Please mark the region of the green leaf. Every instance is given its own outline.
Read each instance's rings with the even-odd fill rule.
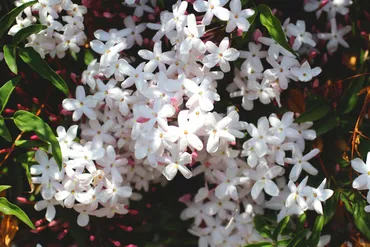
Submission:
[[[304,229],[305,225],[306,219],[307,218],[305,213],[301,214],[298,218],[298,219],[296,231],[299,232]]]
[[[281,240],[277,242],[277,246],[280,246],[278,247],[283,246],[287,246],[289,244],[290,240],[291,239],[283,239],[285,240]]]
[[[268,223],[264,218],[264,217],[260,215],[256,215],[254,218],[254,225],[256,229],[262,237],[268,238],[272,239],[272,235],[270,230],[268,228]]]
[[[246,245],[243,247],[273,247],[273,244],[269,242],[259,242],[261,243],[255,243]]]
[[[84,61],[85,65],[89,65],[92,60],[94,60],[94,56],[91,51],[90,49],[85,49],[84,54]]]
[[[314,124],[314,128],[317,136],[320,136],[328,132],[337,127],[338,124],[340,120],[339,117],[338,118],[334,112],[328,114]]]
[[[295,120],[296,123],[309,122],[318,120],[322,118],[328,114],[331,108],[330,107],[330,106],[326,104],[327,105],[323,105],[310,109],[303,113],[296,119]]]
[[[23,4],[15,8],[8,13],[3,17],[0,20],[0,40],[3,35],[12,25],[16,17],[26,8],[33,5],[34,4],[38,2],[36,1],[32,1]]]
[[[328,199],[325,203],[324,210],[324,225],[326,225],[332,218],[335,215],[336,211],[339,201],[340,193],[342,193],[338,190],[334,192],[333,196]]]
[[[1,199],[0,197],[0,212],[1,212],[6,215],[13,215],[15,216],[29,226],[30,228],[35,229],[35,227],[34,225],[25,212],[17,206],[9,202],[6,198],[2,197]]]
[[[47,26],[39,24],[34,24],[23,28],[14,35],[13,40],[13,44],[17,45],[25,40],[31,35],[39,32],[47,28]]]
[[[9,68],[14,74],[18,74],[18,70],[16,62],[16,47],[12,45],[4,45],[3,48],[4,53],[4,57],[5,61]]]
[[[15,145],[21,147],[29,149],[36,148],[40,148],[46,150],[48,149],[48,145],[44,142],[36,140],[17,140],[16,142],[15,140]]]
[[[56,88],[57,88],[64,93],[64,94],[68,96],[69,91],[67,85],[63,79],[57,74],[56,74],[54,70],[50,68],[46,61],[44,61],[36,51],[31,47],[27,47],[25,48],[20,48],[19,50],[19,54],[22,60],[26,63],[41,76],[46,79],[52,82]]]
[[[357,192],[352,195],[354,196],[349,198],[351,201],[353,212],[352,214],[354,219],[354,222],[359,231],[368,239],[366,240],[370,240],[370,223],[369,225],[370,219],[370,215],[364,209],[367,204],[366,202],[358,192]]]
[[[313,247],[317,247],[317,245],[320,239],[321,232],[323,228],[324,224],[324,216],[322,215],[318,215],[320,216],[317,216],[314,224],[312,229],[312,233],[308,240],[309,242],[309,246]]]
[[[279,44],[284,48],[289,51],[293,54],[297,56],[296,52],[290,47],[286,39],[286,36],[281,25],[280,21],[273,15],[271,10],[267,5],[261,4],[257,6],[257,9],[260,13],[260,19],[261,23],[268,31],[271,37]]]
[[[340,101],[338,107],[341,111],[342,112],[346,114],[352,111],[356,106],[358,102],[359,98],[358,94],[363,87],[364,85],[365,80],[366,76],[362,76],[357,78],[353,80],[346,90],[344,91],[343,96]]]
[[[5,124],[5,122],[2,116],[0,114],[0,136],[2,137],[9,142],[13,141],[12,140],[12,137],[10,133]]]
[[[302,243],[300,242],[305,238],[309,231],[308,229],[303,229],[305,230],[300,231],[298,234],[293,237],[287,246],[287,247],[291,247],[302,246],[304,245],[298,245]]]
[[[18,76],[14,78],[13,78],[4,84],[0,89],[0,114],[2,113],[7,103],[12,92],[22,77]]]
[[[61,170],[62,162],[62,156],[60,147],[57,139],[50,127],[50,126],[37,116],[27,111],[19,110],[14,114],[13,118],[14,122],[18,128],[22,131],[26,132],[31,131],[35,131],[39,138],[51,144],[52,148],[52,152],[53,156],[59,167]]]
[[[279,236],[283,231],[289,222],[290,220],[290,216],[287,216],[281,220],[277,226],[273,233],[272,239],[275,241],[277,241]]]
[[[1,192],[10,188],[12,186],[8,185],[1,185],[0,188],[0,192]]]

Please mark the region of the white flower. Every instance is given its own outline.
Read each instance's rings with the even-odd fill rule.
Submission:
[[[142,17],[144,14],[145,13],[143,12],[154,13],[154,9],[148,6],[147,4],[148,0],[141,0],[137,1],[134,1],[130,4],[127,6],[135,8],[134,13],[134,15],[138,17]]]
[[[176,175],[178,171],[186,178],[188,179],[192,177],[192,173],[186,166],[186,164],[190,164],[192,159],[190,154],[186,152],[181,153],[179,145],[175,145],[170,149],[171,153],[171,156],[163,157],[162,162],[167,164],[167,165],[163,171],[163,175],[168,179],[166,180],[172,180]]]
[[[306,32],[306,25],[304,21],[300,20],[298,20],[295,26],[293,23],[288,24],[287,29],[289,37],[290,36],[294,36],[295,38],[292,48],[296,51],[301,47],[303,43],[311,45],[313,47],[317,46],[316,45],[312,38],[312,34],[308,32]]]
[[[226,32],[231,32],[237,27],[241,30],[245,32],[249,30],[250,24],[248,20],[247,19],[255,14],[255,11],[251,9],[243,9],[242,11],[242,5],[240,0],[231,0],[229,4],[230,6],[230,17],[227,24],[226,28]]]
[[[191,121],[187,119],[188,112],[186,111],[181,111],[178,115],[178,121],[179,129],[177,133],[178,133],[179,137],[180,150],[185,150],[188,145],[193,148],[197,150],[199,150],[203,149],[203,143],[196,134],[196,133],[203,125],[203,123],[196,123]]]
[[[121,183],[117,181],[112,181],[112,182],[106,178],[104,181],[105,185],[105,189],[102,190],[101,194],[101,198],[100,198],[103,203],[105,203],[109,202],[110,205],[116,205],[119,198],[127,198],[131,196],[132,194],[132,188],[129,186],[121,186]]]
[[[265,58],[267,55],[267,51],[261,51],[262,44],[256,44],[253,42],[249,42],[248,45],[249,51],[240,51],[240,56],[241,58],[245,58],[248,64],[249,64],[256,70],[261,72],[263,69],[261,58]]]
[[[280,64],[275,60],[270,57],[269,57],[265,60],[274,68],[266,70],[265,69],[264,76],[266,76],[268,80],[273,81],[277,80],[278,85],[279,84],[280,88],[284,90],[288,88],[288,84],[290,80],[291,79],[295,81],[299,80],[292,74],[291,69],[292,67],[296,67],[300,65],[298,61],[298,60],[295,59],[287,56],[284,56]]]
[[[294,203],[298,204],[303,211],[306,211],[308,208],[308,206],[304,198],[303,191],[305,190],[308,178],[308,176],[306,176],[305,179],[302,180],[298,186],[297,186],[291,181],[289,181],[288,186],[291,193],[290,194],[287,198],[285,202],[286,207],[291,207]]]
[[[59,205],[60,203],[54,199],[50,199],[52,200],[42,200],[35,203],[34,207],[36,211],[40,211],[46,208],[46,212],[45,217],[47,221],[51,222],[55,217],[56,212],[55,205]]]
[[[310,152],[303,156],[301,150],[297,147],[293,148],[293,153],[292,158],[285,158],[284,161],[285,162],[289,164],[294,164],[294,165],[290,173],[289,178],[291,180],[294,182],[298,179],[302,171],[302,169],[304,170],[311,175],[316,175],[319,171],[311,165],[308,161],[309,160],[316,156],[320,151],[319,149],[314,149],[310,151]]]
[[[317,189],[310,187],[306,187],[303,192],[304,196],[308,197],[307,198],[307,204],[312,208],[319,214],[323,215],[323,210],[321,202],[324,202],[333,195],[333,191],[329,189],[324,189],[326,181],[326,179],[324,179]]]
[[[144,70],[149,72],[153,72],[158,66],[161,71],[165,70],[165,64],[170,64],[174,62],[174,57],[175,53],[172,51],[162,52],[162,41],[161,43],[160,41],[155,43],[153,48],[153,52],[148,50],[139,50],[138,55],[145,59],[150,61],[145,65]]]
[[[238,200],[239,198],[236,186],[244,183],[248,181],[248,177],[237,177],[239,170],[238,168],[233,169],[227,168],[226,170],[226,174],[218,170],[213,170],[213,174],[216,178],[222,182],[216,187],[215,194],[217,198],[222,199],[226,197],[226,196],[230,196],[233,200]]]
[[[351,30],[351,26],[345,26],[338,30],[337,27],[336,19],[332,18],[331,20],[330,18],[331,29],[331,33],[318,33],[318,38],[320,39],[329,40],[327,47],[328,51],[331,53],[335,52],[338,48],[338,44],[340,44],[344,47],[347,48],[349,47],[348,43],[344,40],[343,36],[350,32]]]
[[[69,111],[74,111],[72,117],[73,121],[78,121],[84,113],[89,119],[95,120],[96,118],[96,114],[93,108],[97,105],[97,101],[92,95],[86,96],[84,88],[82,86],[78,86],[76,89],[76,99],[70,99],[72,98],[64,99],[62,103],[63,107],[63,108]]]
[[[206,12],[202,20],[202,24],[205,25],[209,25],[211,22],[214,15],[221,20],[225,21],[229,20],[229,10],[223,7],[227,2],[228,1],[220,0],[210,0],[206,1],[202,0],[196,0],[193,5],[194,9],[198,12]]]
[[[265,45],[269,46],[268,52],[268,56],[275,58],[273,59],[278,59],[280,53],[285,56],[295,57],[294,56],[290,51],[289,51],[284,48],[274,40],[271,38],[263,37],[259,37],[258,41]]]
[[[64,176],[64,172],[60,171],[56,162],[54,158],[53,157],[49,159],[47,153],[39,149],[39,150],[36,151],[35,158],[38,163],[37,165],[33,165],[30,169],[30,173],[33,175],[41,175],[41,183],[43,184],[47,184],[51,179],[60,181],[63,177]]]
[[[251,193],[252,198],[255,200],[257,199],[262,191],[263,189],[268,194],[272,196],[278,196],[279,194],[279,189],[275,183],[271,180],[280,175],[284,172],[283,168],[279,166],[273,166],[269,168],[269,167],[265,162],[261,162],[256,168],[256,170],[252,170],[250,169],[243,171],[243,174],[247,177],[255,181],[256,181],[252,188]]]
[[[203,42],[200,38],[204,35],[205,31],[205,26],[203,25],[198,25],[196,24],[196,20],[194,14],[191,14],[187,16],[187,27],[184,27],[184,33],[186,37],[181,43],[180,48],[180,53],[183,54],[187,54],[193,48],[202,53],[204,53],[206,50],[205,44]]]
[[[296,67],[291,68],[291,71],[293,75],[297,77],[300,81],[304,82],[308,82],[309,81],[314,77],[320,74],[322,70],[320,67],[316,67],[312,69],[311,68],[310,63],[309,65],[308,61],[305,61],[301,66],[300,68]]]
[[[209,78],[204,78],[199,86],[194,81],[190,80],[186,80],[184,81],[184,85],[185,87],[188,91],[187,95],[191,98],[186,102],[186,106],[189,108],[193,108],[194,106],[199,105],[201,109],[202,110],[207,112],[212,110],[214,108],[213,101],[218,101],[220,100],[220,96],[212,90],[212,83]]]
[[[353,169],[361,174],[353,181],[352,186],[354,188],[358,190],[360,190],[369,189],[370,187],[370,152],[368,152],[366,161],[366,165],[360,158],[356,158],[350,161]]]
[[[145,62],[142,63],[137,66],[136,69],[126,62],[127,63],[122,63],[119,68],[120,72],[128,76],[122,83],[121,85],[123,88],[127,88],[132,86],[134,84],[139,91],[143,93],[148,89],[148,83],[147,81],[154,78],[154,76],[151,72],[147,72],[143,71],[145,66]]]
[[[230,68],[229,61],[235,61],[239,56],[239,51],[233,48],[229,48],[229,40],[226,36],[220,43],[219,47],[216,46],[213,42],[209,41],[206,42],[206,47],[209,53],[212,53],[207,55],[206,55],[203,60],[203,64],[209,68],[213,68],[216,64],[219,64],[222,71],[225,72],[229,72]]]

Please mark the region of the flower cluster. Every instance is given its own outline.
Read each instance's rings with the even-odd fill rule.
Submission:
[[[31,168],[32,175],[40,175],[33,178],[34,183],[41,183],[41,193],[44,199],[36,204],[37,211],[47,207],[47,217],[50,221],[55,215],[54,205],[59,204],[79,211],[78,225],[84,226],[88,223],[89,215],[111,217],[116,213],[125,214],[130,200],[140,199],[140,194],[133,192],[133,188],[147,191],[150,182],[163,183],[181,173],[186,179],[203,173],[206,187],[200,189],[193,201],[184,200],[188,207],[181,215],[182,219],[194,218],[194,223],[189,231],[199,237],[200,246],[234,246],[261,240],[252,223],[255,214],[261,214],[266,207],[280,210],[279,219],[286,215],[300,214],[311,208],[322,214],[322,203],[331,196],[332,190],[324,190],[325,180],[317,189],[307,186],[307,177],[296,187],[295,183],[303,171],[314,176],[319,172],[308,161],[319,153],[318,149],[305,152],[305,141],[317,138],[311,122],[294,124],[294,112],[287,112],[280,118],[275,114],[258,119],[257,126],[240,120],[238,110],[232,106],[224,113],[215,112],[215,103],[221,100],[217,90],[219,81],[231,70],[234,61],[240,58],[244,59],[240,72],[236,70],[234,81],[227,87],[231,97],[242,97],[243,108],[250,111],[253,107],[253,101],[258,99],[265,104],[280,100],[280,92],[288,87],[289,80],[307,82],[320,73],[321,69],[317,67],[312,69],[308,61],[300,63],[293,54],[270,38],[261,36],[249,45],[249,51],[240,51],[231,46],[229,37],[221,37],[218,42],[208,38],[211,34],[210,25],[215,18],[226,24],[226,32],[248,31],[250,25],[247,19],[255,13],[250,9],[242,9],[241,1],[196,0],[193,5],[195,12],[204,13],[201,19],[193,13],[187,13],[188,1],[179,1],[172,6],[172,12],[164,11],[160,13],[160,23],[136,23],[132,16],[124,17],[124,29],[97,30],[94,34],[96,39],[90,42],[90,47],[101,57],[92,61],[82,76],[81,84],[76,89],[75,98],[64,99],[62,103],[64,110],[72,112],[72,121],[79,121],[79,125],[73,125],[67,131],[61,126],[57,130],[63,157],[63,169],[59,172],[54,160],[41,150],[36,153],[36,160],[40,163]],[[295,24],[287,24],[287,36],[295,38],[293,49],[298,51],[305,46],[316,46],[310,34],[305,31],[305,24],[299,21]],[[153,48],[139,50],[138,57],[130,57],[125,54],[131,47],[143,45],[142,33],[147,27],[155,31]],[[128,7],[135,7],[136,15],[152,11],[145,0],[135,2],[127,1]],[[289,184],[284,180],[285,164],[290,167]],[[261,58],[265,58],[272,68],[264,69]],[[76,140],[78,127],[81,131],[80,138]],[[267,201],[264,192],[273,198]],[[263,50],[263,44],[269,49]]]
[[[16,19],[16,24],[9,30],[8,34],[13,36],[22,29],[36,23],[39,23],[46,26],[45,29],[28,37],[28,42],[25,46],[32,47],[43,57],[48,54],[53,58],[56,56],[59,58],[63,58],[68,50],[72,52],[80,52],[80,46],[82,46],[86,43],[87,38],[84,32],[84,18],[83,16],[87,11],[84,6],[75,4],[70,0],[39,0],[37,3],[25,9]],[[20,0],[14,2],[17,6],[30,1],[32,0]]]
[[[360,158],[356,158],[351,161],[352,168],[357,172],[359,173],[359,176],[353,181],[352,186],[354,189],[361,190],[369,190],[370,188],[370,152],[368,152],[366,160],[366,165]],[[368,205],[364,208],[366,212],[370,212],[370,205],[369,205]],[[370,204],[370,192],[368,192],[367,197],[367,202]]]
[[[327,44],[327,49],[330,54],[334,52],[338,49],[339,44],[347,49],[349,47],[348,43],[344,40],[343,36],[351,31],[351,26],[345,26],[338,29],[336,17],[337,13],[343,15],[347,15],[349,11],[348,7],[352,4],[352,0],[334,0],[322,1],[314,0],[310,0],[305,3],[304,9],[309,12],[316,11],[317,18],[319,18],[322,12],[326,12],[329,20],[330,25],[330,29],[331,29],[329,33],[318,33],[316,38],[323,40],[330,40]]]

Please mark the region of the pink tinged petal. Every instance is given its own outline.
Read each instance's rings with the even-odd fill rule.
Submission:
[[[219,54],[211,53],[213,54],[206,55],[203,60],[203,63],[206,67],[211,68],[215,67],[218,62],[219,64],[220,59]]]
[[[56,211],[55,206],[49,203],[47,207],[46,213],[45,216],[46,220],[50,222],[55,218]]]
[[[229,62],[228,63],[225,59],[221,59],[219,62],[219,63],[221,70],[221,71],[225,72],[225,73],[230,71],[231,70]]]
[[[231,198],[236,201],[239,199],[237,191],[237,188],[233,185],[229,185],[228,187],[228,191]]]
[[[311,164],[307,162],[303,162],[302,167],[305,171],[311,175],[316,175],[318,174],[318,170],[311,165]]]
[[[70,194],[70,192],[66,191],[59,191],[61,192],[57,192],[55,195],[55,199],[59,201],[61,201],[67,198]]]
[[[118,191],[116,192],[118,196],[127,198],[131,196],[132,194],[132,188],[128,186],[122,186],[124,187],[120,187],[116,190]]]
[[[231,0],[229,4],[230,8],[230,9],[232,12],[233,13],[238,14],[241,10],[241,1],[239,0]]]
[[[318,75],[322,72],[322,69],[320,67],[316,67],[312,69],[311,72],[312,76],[314,77]]]
[[[223,51],[223,58],[229,61],[234,61],[239,58],[240,53],[239,51],[233,48],[229,48],[231,49],[227,49],[224,53]]]
[[[222,183],[218,185],[215,190],[215,194],[217,198],[221,199],[225,198],[228,194],[228,190],[229,184]]]
[[[166,179],[170,181],[171,180],[176,176],[178,169],[178,165],[173,163],[170,163],[172,164],[167,165],[164,171],[163,172],[163,173],[166,178]]]
[[[48,201],[44,200],[40,201],[38,201],[35,205],[34,207],[36,211],[40,211],[44,209],[48,206]]]
[[[204,205],[203,212],[204,212],[209,215],[211,216],[214,215],[219,212],[220,206],[219,207],[218,203],[214,202],[210,201],[212,202],[209,202]]]
[[[225,175],[225,174],[218,170],[213,170],[213,172],[212,172],[215,177],[221,181],[225,181],[227,179]]]
[[[81,107],[80,103],[82,102],[78,101],[80,100],[74,99],[68,98],[70,99],[64,99],[62,103],[63,108],[68,111],[72,111],[76,110],[76,109]]]
[[[225,21],[229,20],[230,15],[230,11],[223,7],[215,7],[213,10],[214,15],[220,19],[221,20]]]
[[[194,134],[188,134],[187,136],[187,140],[191,146],[199,151],[203,149],[203,143],[199,138],[199,137]]]
[[[316,155],[320,153],[320,150],[316,148],[316,149],[311,150],[308,154],[306,154],[303,158],[304,161],[307,161],[311,159],[316,156]]]
[[[101,54],[105,53],[106,49],[106,48],[103,42],[99,40],[94,40],[90,42],[90,45],[93,50],[98,53]]]
[[[178,168],[181,173],[184,177],[188,179],[192,177],[192,173],[187,167],[183,165],[179,165]]]
[[[257,181],[253,186],[251,191],[251,195],[254,200],[256,200],[258,198],[262,191],[265,185],[266,184],[262,181]]]
[[[300,175],[302,170],[302,166],[298,164],[295,164],[292,169],[289,175],[289,179],[293,181],[293,182],[297,181],[297,180]]]
[[[272,196],[278,196],[279,194],[279,189],[275,183],[271,180],[266,180],[265,182],[264,189],[266,193]]]
[[[363,175],[365,174],[359,176],[353,181],[352,186],[355,189],[361,190],[363,189],[367,189],[366,184],[367,186],[367,175]]]
[[[219,48],[212,42],[211,41],[207,41],[205,45],[208,52],[209,51],[211,53],[218,54],[219,52]]]
[[[316,198],[313,202],[313,206],[315,210],[317,213],[322,215],[323,214],[323,210],[321,202],[317,199]]]
[[[82,227],[86,226],[89,222],[89,215],[86,213],[80,213],[77,218],[77,224]]]

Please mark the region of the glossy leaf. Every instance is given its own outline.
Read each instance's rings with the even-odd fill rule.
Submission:
[[[55,87],[59,89],[61,91],[66,95],[68,95],[69,90],[67,85],[63,79],[52,69],[50,67],[33,48],[29,47],[25,47],[27,48],[20,48],[19,50],[19,54],[22,60],[26,63],[41,76],[46,79],[53,83]]]
[[[10,188],[12,186],[8,185],[1,185],[0,188],[0,192],[1,192]]]
[[[47,150],[47,146],[49,145],[44,142],[36,140],[17,140],[16,142],[15,140],[15,145],[21,147],[29,149],[36,148],[40,148],[46,150]]]
[[[4,118],[0,115],[0,136],[9,142],[13,141],[12,140],[12,137],[10,133],[5,124]]]
[[[0,212],[6,215],[13,215],[15,216],[29,226],[30,228],[35,229],[35,227],[34,225],[25,212],[17,206],[9,202],[6,198],[2,197],[1,199],[0,197]]]
[[[339,203],[340,191],[335,191],[333,195],[325,202],[324,211],[323,209],[324,215],[324,225],[326,225],[332,218],[335,215],[337,207]]]
[[[329,113],[321,119],[319,121],[315,122],[314,128],[317,136],[320,136],[336,128],[339,122],[339,118],[337,117],[335,113]]]
[[[255,243],[246,245],[243,247],[273,247],[274,245],[272,243],[268,242],[263,242],[259,243]]]
[[[296,123],[300,123],[304,122],[315,121],[320,119],[327,115],[331,109],[329,105],[325,104],[327,105],[322,105],[308,110],[302,114],[296,119],[295,120]]]
[[[272,13],[271,9],[267,6],[263,4],[259,4],[257,8],[260,14],[260,19],[261,23],[268,31],[271,37],[279,44],[284,48],[289,51],[293,54],[296,55],[295,51],[290,47],[286,39],[286,36],[284,32],[280,22]]]
[[[305,238],[309,231],[308,229],[305,229],[301,231],[293,237],[287,246],[288,247],[294,247],[298,246],[296,247],[305,246],[303,245],[302,245],[301,241]]]
[[[320,216],[317,216],[314,224],[312,229],[312,233],[308,240],[309,242],[309,246],[314,247],[316,247],[320,239],[321,234],[324,224],[324,216],[322,215],[318,215]]]
[[[264,220],[263,216],[259,215],[258,215],[254,217],[254,225],[256,229],[262,237],[270,238],[271,240],[272,236],[271,232],[268,228],[266,220]]]
[[[4,45],[3,49],[4,53],[4,59],[9,68],[14,74],[18,74],[18,70],[16,62],[16,47],[12,45]]]
[[[19,82],[21,78],[22,77],[18,76],[14,78],[5,83],[0,89],[0,114],[2,113],[9,99],[12,92],[16,86]]]
[[[62,156],[60,147],[57,139],[50,127],[50,126],[37,116],[27,111],[19,110],[14,114],[13,118],[14,122],[20,130],[25,132],[34,131],[38,135],[40,139],[47,142],[51,144],[52,148],[52,153],[60,169],[62,164]]]
[[[290,216],[287,216],[281,220],[277,226],[273,233],[272,239],[275,241],[277,241],[279,236],[283,231],[288,224],[290,220]]]
[[[352,111],[356,106],[359,100],[359,96],[357,95],[363,87],[364,86],[365,78],[367,78],[363,76],[353,80],[346,90],[344,92],[343,96],[339,102],[338,108],[344,113],[346,114]]]
[[[47,28],[47,26],[39,24],[34,24],[23,28],[19,31],[13,36],[13,44],[17,45],[25,40],[31,35],[39,32]]]
[[[305,224],[306,220],[307,217],[305,213],[301,214],[298,218],[297,226],[296,230],[299,232],[304,229]]]
[[[8,13],[0,19],[0,40],[3,35],[12,25],[17,16],[26,8],[33,5],[34,4],[38,2],[36,1],[32,1],[25,3],[15,8]]]
[[[94,56],[90,49],[85,49],[84,54],[84,61],[85,65],[89,65],[89,64],[94,58]]]

